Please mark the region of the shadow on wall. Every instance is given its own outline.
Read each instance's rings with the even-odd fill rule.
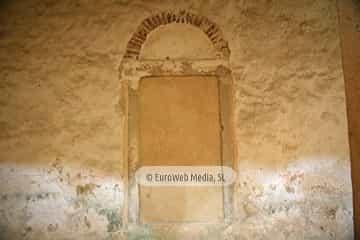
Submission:
[[[0,8],[2,8],[6,6],[10,1],[8,0],[0,0]]]

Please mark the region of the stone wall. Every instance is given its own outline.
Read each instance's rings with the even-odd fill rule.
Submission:
[[[290,1],[286,0],[166,1],[115,0],[109,1],[81,0],[73,1],[31,0],[26,1],[2,1],[0,13],[0,212],[0,239],[123,239],[127,236],[122,217],[124,193],[123,175],[124,171],[122,132],[124,113],[118,69],[127,49],[127,44],[144,19],[172,9],[183,9],[205,17],[216,23],[228,45],[230,52],[230,63],[235,84],[235,100],[238,178],[235,187],[235,218],[233,224],[225,228],[204,228],[200,231],[204,239],[352,239],[352,200],[343,75],[341,65],[336,0],[311,0]],[[181,239],[191,234],[188,228],[130,228],[129,239]],[[160,57],[174,51],[172,44],[159,50]],[[156,53],[156,47],[145,42],[146,47]],[[190,48],[185,40],[180,46]],[[166,34],[166,27],[162,27],[161,34]]]

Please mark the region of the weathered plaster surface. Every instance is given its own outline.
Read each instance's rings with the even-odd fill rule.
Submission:
[[[102,176],[93,171],[61,166],[61,162],[57,161],[50,165],[36,168],[23,165],[13,165],[3,164],[0,169],[1,182],[0,191],[0,239],[113,239],[110,237],[120,237],[124,235],[122,228],[122,218],[123,186],[122,181],[113,177]]]
[[[238,180],[235,186],[235,218],[232,225],[215,228],[198,226],[201,239],[352,239],[352,203],[343,79],[338,36],[336,2],[332,0],[314,1],[229,0],[225,1],[97,1],[93,0],[63,1],[32,1],[2,1],[0,15],[0,159],[1,200],[0,239],[122,239],[125,235],[121,217],[123,193],[122,127],[124,116],[118,69],[128,41],[143,19],[160,11],[179,8],[203,15],[218,24],[231,49],[230,64],[235,84]],[[186,227],[130,227],[129,239],[185,239],[198,229]],[[171,57],[165,54],[172,45],[165,45],[156,58]],[[148,43],[149,54],[159,48]],[[183,57],[180,51],[168,51]]]

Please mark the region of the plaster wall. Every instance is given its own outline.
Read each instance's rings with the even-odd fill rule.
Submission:
[[[1,1],[0,22],[0,239],[125,239],[127,235],[131,239],[189,239],[193,231],[185,227],[142,227],[126,229],[123,225],[122,204],[124,197],[122,129],[125,117],[118,68],[132,34],[143,19],[164,10],[173,9],[184,9],[207,17],[218,24],[229,44],[231,69],[235,84],[235,110],[238,177],[235,187],[235,218],[231,226],[214,228],[201,227],[200,234],[204,239],[352,239],[352,198],[343,73],[342,74],[337,9],[335,0],[308,0],[290,1],[286,0],[166,1],[115,0],[111,1],[80,0],[50,1],[30,0],[26,1]],[[151,34],[142,56],[154,56],[158,58],[213,56],[210,45],[202,44],[197,36],[193,50],[188,41],[174,39],[174,34],[181,38],[184,27],[170,29],[167,34],[165,27]],[[158,44],[156,33],[178,44]],[[185,29],[184,37],[191,36],[192,29]]]

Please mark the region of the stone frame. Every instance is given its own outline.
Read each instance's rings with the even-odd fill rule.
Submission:
[[[135,172],[139,168],[138,147],[137,114],[138,116],[137,101],[138,87],[141,79],[145,77],[156,76],[213,76],[217,77],[219,84],[220,109],[222,153],[222,161],[223,165],[236,169],[235,162],[234,134],[233,107],[233,79],[229,68],[229,64],[227,60],[160,60],[131,60],[124,61],[121,67],[121,81],[125,106],[124,140],[124,179],[125,187],[124,210],[123,215],[125,224],[140,224],[139,219],[140,214],[139,201],[139,187],[135,180]],[[224,217],[224,222],[227,224],[231,223],[233,218],[233,185],[223,187]],[[183,223],[187,225],[192,223]]]
[[[234,145],[235,139],[234,128],[233,81],[229,61],[230,51],[221,31],[217,25],[206,17],[197,15],[183,10],[177,11],[166,11],[150,16],[142,21],[135,32],[128,41],[125,53],[119,68],[122,93],[121,100],[121,104],[124,115],[123,132],[124,132],[122,141],[124,146],[123,150],[124,172],[123,176],[125,189],[124,190],[123,217],[124,226],[131,224],[138,225],[140,213],[139,204],[139,189],[135,179],[135,172],[139,166],[138,153],[137,116],[138,114],[137,106],[138,102],[137,95],[137,90],[141,79],[146,77],[175,76],[213,76],[217,77],[219,84],[220,112],[222,160],[223,166],[232,167],[237,173],[236,158],[236,153]],[[188,24],[197,28],[207,36],[213,45],[217,57],[213,59],[193,60],[147,60],[139,59],[142,47],[149,33],[158,27],[172,23]],[[234,201],[233,197],[234,185],[224,186],[223,196],[224,210],[224,223],[229,225],[232,221],[234,209]]]

